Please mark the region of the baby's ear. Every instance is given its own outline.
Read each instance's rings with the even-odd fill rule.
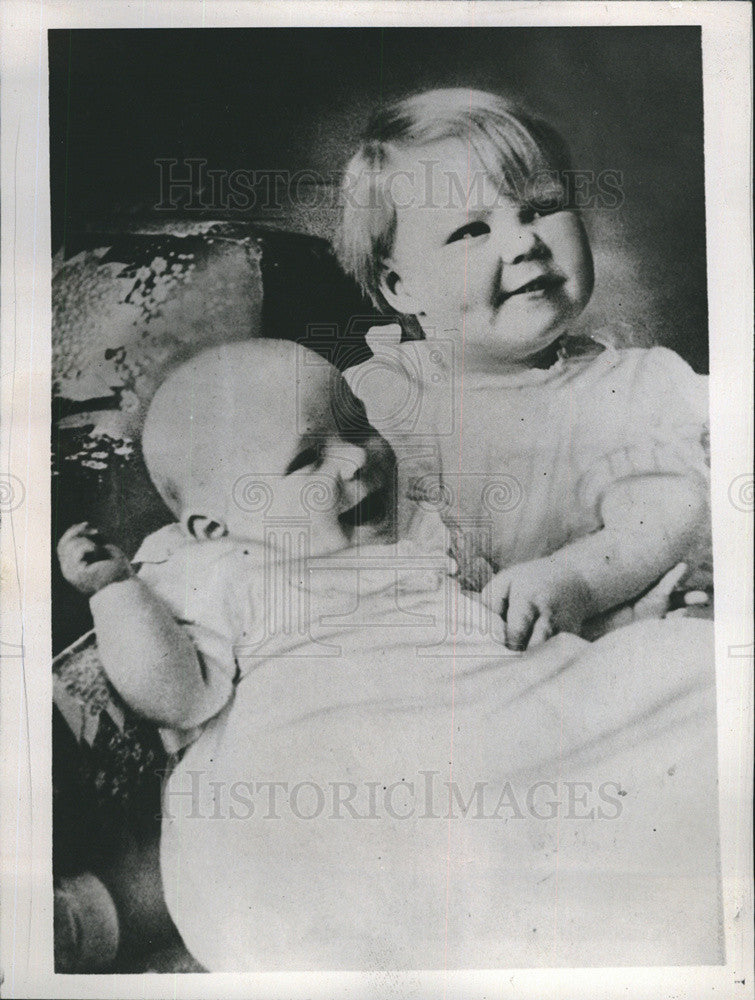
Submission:
[[[395,269],[391,265],[391,261],[386,261],[382,269],[380,279],[380,290],[383,297],[392,309],[395,309],[398,313],[408,315],[421,315],[422,311]]]
[[[214,519],[203,515],[190,512],[182,516],[181,521],[182,525],[189,535],[199,541],[206,540],[213,540],[227,536],[228,532],[227,525],[221,520]]]

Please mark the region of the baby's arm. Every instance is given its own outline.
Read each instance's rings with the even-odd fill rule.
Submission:
[[[626,602],[648,588],[684,557],[705,520],[707,508],[704,486],[694,475],[658,474],[625,479],[614,484],[605,492],[600,510],[603,527],[598,531],[567,545],[550,556],[514,566],[497,574],[482,593],[483,601],[501,613],[506,621],[506,644],[513,649],[525,649],[562,630],[579,633],[585,621]]]
[[[174,728],[189,728],[210,717],[218,711],[228,696],[228,691],[214,683],[214,673],[207,672],[187,631],[176,622],[168,608],[133,571],[125,554],[115,546],[106,542],[96,530],[84,523],[72,526],[62,537],[57,547],[63,576],[90,599],[100,657],[107,676],[126,702],[139,713],[159,725]]]

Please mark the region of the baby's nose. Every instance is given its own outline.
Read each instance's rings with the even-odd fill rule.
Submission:
[[[327,465],[332,472],[345,482],[358,477],[366,462],[366,451],[363,447],[342,441],[329,446],[327,453]]]
[[[500,224],[493,229],[495,236],[495,246],[504,264],[515,264],[527,259],[532,255],[539,243],[538,235],[529,223],[521,218],[518,213],[507,213],[506,218],[500,220]]]

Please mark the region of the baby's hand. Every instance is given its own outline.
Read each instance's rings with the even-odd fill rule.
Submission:
[[[591,596],[588,586],[580,576],[547,559],[540,559],[520,564],[499,572],[481,592],[482,601],[505,619],[506,646],[510,649],[520,651],[538,644],[561,631],[579,634],[584,621],[591,615]]]
[[[111,583],[129,578],[133,573],[127,556],[117,547],[107,542],[95,528],[85,522],[73,526],[66,531],[58,543],[57,550],[62,572],[67,581],[83,594],[90,596]]]

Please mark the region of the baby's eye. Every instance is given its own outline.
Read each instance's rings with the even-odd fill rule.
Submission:
[[[480,220],[476,220],[466,224],[453,231],[446,240],[446,245],[460,240],[471,239],[481,236],[486,235],[490,232],[490,228],[488,224]]]
[[[319,447],[312,445],[301,450],[287,466],[285,474],[289,475],[295,472],[300,471],[310,466],[315,466],[319,464],[320,458],[320,451]]]
[[[566,207],[562,200],[554,197],[553,199],[530,203],[522,205],[519,210],[519,221],[523,224],[528,224],[532,222],[536,219],[551,215],[565,210]]]

